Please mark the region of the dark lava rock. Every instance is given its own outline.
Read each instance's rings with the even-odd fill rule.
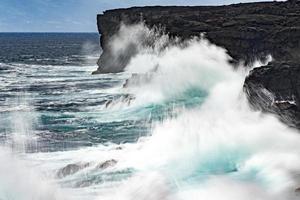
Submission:
[[[114,62],[108,61],[112,58],[109,46],[109,41],[119,30],[121,22],[125,24],[135,24],[143,21],[149,27],[163,27],[170,36],[176,36],[185,39],[205,33],[206,38],[216,45],[221,46],[227,49],[234,62],[244,61],[246,64],[250,64],[256,59],[263,59],[270,53],[276,61],[296,60],[300,61],[300,54],[296,53],[300,51],[300,2],[296,0],[286,2],[266,2],[235,4],[226,6],[196,6],[192,7],[176,6],[136,7],[125,9],[108,10],[97,16],[98,29],[101,36],[101,44],[103,52],[98,62],[99,68],[95,73],[101,73],[120,72],[129,61],[131,57],[137,53],[133,48],[128,48],[127,52]]]
[[[102,163],[101,163],[95,167],[98,169],[106,169],[106,168],[115,166],[117,163],[117,161],[113,159],[109,160],[108,160]]]
[[[82,169],[83,169],[89,166],[89,163],[84,163],[86,164],[69,164],[59,170],[58,169],[57,176],[59,178],[61,178],[74,174]]]
[[[245,80],[244,89],[246,92],[249,100],[251,104],[254,108],[269,112],[274,113],[279,115],[282,121],[293,127],[300,128],[300,107],[299,109],[300,101],[300,63],[291,62],[272,62],[265,66],[253,69]]]

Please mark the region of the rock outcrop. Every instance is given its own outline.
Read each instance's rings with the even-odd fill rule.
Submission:
[[[132,47],[130,52],[111,62],[110,61],[112,53],[108,44],[114,34],[118,32],[121,22],[125,24],[135,24],[142,21],[150,28],[155,27],[163,27],[166,33],[173,37],[178,37],[182,39],[187,39],[205,32],[205,37],[211,42],[228,50],[228,54],[233,58],[232,63],[244,62],[247,66],[257,59],[263,60],[270,54],[272,55],[274,62],[261,68],[254,69],[246,79],[244,88],[248,95],[250,102],[256,108],[279,114],[280,117],[291,125],[299,127],[300,122],[299,95],[300,90],[299,79],[300,47],[300,0],[292,0],[284,2],[263,2],[238,4],[223,6],[169,7],[136,7],[125,9],[108,10],[97,16],[98,29],[101,36],[101,44],[103,52],[98,62],[99,68],[93,73],[99,73],[120,72],[130,60],[131,57],[137,53]]]
[[[117,160],[113,159],[109,160],[108,160],[104,162],[97,165],[96,168],[99,169],[104,169],[115,166],[117,164]]]
[[[89,167],[90,164],[88,163],[83,163],[85,164],[79,163],[75,163],[77,164],[69,164],[62,168],[58,170],[57,175],[58,178],[63,178],[70,175],[74,174],[83,169],[87,167]]]
[[[98,29],[101,36],[101,44],[103,52],[98,62],[99,68],[95,73],[118,72],[126,65],[130,58],[123,56],[119,62],[111,63],[107,61],[111,58],[108,44],[110,39],[119,30],[121,22],[125,24],[133,24],[144,21],[147,26],[152,27],[157,26],[164,27],[166,32],[171,36],[176,36],[185,39],[195,36],[199,36],[202,32],[213,43],[227,49],[230,56],[236,61],[244,61],[247,65],[258,58],[265,58],[266,55],[271,54],[275,60],[300,60],[299,48],[300,44],[300,2],[293,1],[287,2],[268,2],[237,4],[225,6],[169,7],[136,7],[125,9],[108,10],[97,16]],[[123,65],[117,67],[110,65]],[[115,71],[111,69],[120,69]]]
[[[249,101],[255,109],[259,109],[279,115],[282,121],[293,127],[300,129],[300,62],[296,63],[292,61],[287,62],[272,62],[265,66],[253,69],[248,76],[245,81],[244,88],[248,96]]]

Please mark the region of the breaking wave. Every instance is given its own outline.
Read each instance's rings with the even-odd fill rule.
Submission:
[[[162,122],[155,125],[151,132],[151,136],[138,141],[135,149],[128,152],[124,150],[127,159],[114,158],[121,161],[117,164],[138,171],[114,191],[117,195],[107,194],[108,199],[206,199],[291,199],[296,198],[295,190],[299,184],[298,172],[300,161],[299,154],[300,150],[299,146],[300,142],[298,132],[289,128],[280,122],[276,117],[251,110],[243,91],[243,83],[248,71],[243,68],[236,69],[228,63],[230,58],[224,49],[211,44],[203,38],[195,38],[178,45],[171,45],[164,49],[143,51],[134,56],[124,70],[135,75],[128,81],[126,90],[134,94],[135,98],[134,103],[141,104],[167,101],[192,91],[202,93],[203,101],[191,109],[180,110],[180,114],[175,118],[166,119]]]
[[[144,47],[130,61],[125,69],[124,76],[127,80],[122,88],[120,84],[114,92],[126,96],[111,100],[109,104],[99,108],[103,118],[110,112],[110,120],[126,123],[125,118],[138,118],[147,114],[151,118],[162,116],[158,121],[149,121],[151,126],[147,135],[141,135],[136,142],[106,143],[72,150],[23,155],[25,160],[42,171],[45,176],[55,180],[55,185],[63,186],[64,194],[73,199],[142,200],[180,200],[209,199],[214,200],[267,199],[296,199],[296,190],[300,185],[299,171],[300,167],[300,138],[299,133],[283,124],[274,116],[251,110],[243,90],[243,83],[248,71],[242,67],[234,69],[229,63],[230,58],[224,49],[218,47],[199,37],[179,44],[175,42],[158,49],[156,44]],[[116,49],[128,34],[123,27],[118,39],[113,39]],[[0,173],[0,180],[8,180],[5,174]],[[4,161],[1,168],[14,161]],[[153,108],[160,107],[153,113]],[[128,28],[131,34],[133,28]],[[135,112],[128,112],[131,108]],[[152,112],[148,112],[149,106]],[[176,109],[176,115],[172,114]]]

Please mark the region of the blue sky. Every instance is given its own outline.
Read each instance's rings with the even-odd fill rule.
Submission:
[[[246,0],[0,0],[0,32],[97,32],[96,21],[96,15],[104,10],[115,8],[136,6],[155,5],[218,5],[223,4],[238,3]]]

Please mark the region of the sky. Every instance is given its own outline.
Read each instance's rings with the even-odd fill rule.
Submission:
[[[220,5],[243,2],[248,0],[0,0],[0,32],[97,32],[96,19],[96,15],[108,9],[150,5]]]

